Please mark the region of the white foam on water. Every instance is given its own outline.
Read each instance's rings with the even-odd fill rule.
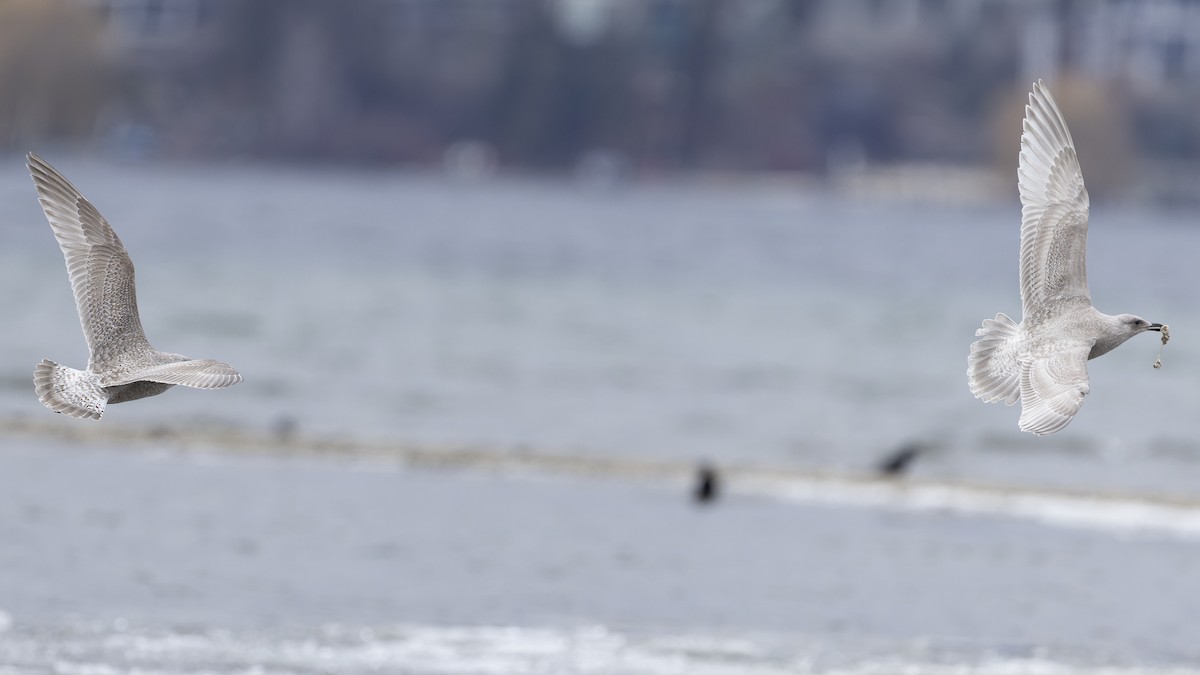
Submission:
[[[1157,665],[1111,665],[1054,660],[1041,655],[1009,657],[988,652],[944,651],[900,645],[879,657],[879,645],[782,639],[778,636],[630,635],[600,625],[568,628],[496,626],[411,626],[376,628],[332,625],[308,634],[239,633],[220,629],[185,633],[108,625],[20,629],[0,643],[0,672],[9,675],[49,671],[81,675],[132,673],[159,675],[250,673],[290,674],[403,672],[414,675],[512,675],[552,673],[566,675],[897,675],[910,674],[935,675],[1194,675],[1199,669]],[[855,649],[870,653],[854,657]]]
[[[1050,526],[1084,529],[1127,535],[1140,534],[1195,539],[1200,538],[1200,504],[1149,501],[1144,497],[1126,497],[1118,495],[1098,495],[938,483],[875,481],[834,478],[793,478],[784,480],[754,479],[743,487],[750,492],[798,502],[881,508],[922,512],[945,512],[973,516],[997,516],[1031,521]]]
[[[1105,666],[1075,665],[1034,658],[1028,659],[1010,659],[991,657],[977,663],[955,664],[920,662],[892,659],[883,659],[867,662],[844,668],[822,671],[805,671],[824,675],[1135,675],[1189,675],[1198,671],[1190,668],[1151,666]]]

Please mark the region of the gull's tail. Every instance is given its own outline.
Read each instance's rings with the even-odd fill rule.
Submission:
[[[1017,355],[1018,326],[1007,315],[1000,313],[993,319],[986,319],[976,333],[980,339],[971,344],[967,372],[970,389],[975,396],[987,402],[1002,400],[1010,406],[1020,398],[1019,376],[1020,372]]]
[[[35,389],[40,401],[47,407],[57,412],[80,418],[100,419],[108,401],[108,395],[100,385],[97,377],[92,373],[65,367],[48,360],[44,360],[35,367],[34,379]]]

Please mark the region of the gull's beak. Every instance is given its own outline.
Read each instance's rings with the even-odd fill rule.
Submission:
[[[1151,323],[1146,330],[1155,331],[1161,331],[1164,324],[1158,323]]]

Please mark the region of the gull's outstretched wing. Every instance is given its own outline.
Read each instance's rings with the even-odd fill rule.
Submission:
[[[1025,323],[1037,325],[1066,307],[1091,304],[1086,277],[1086,247],[1089,199],[1069,130],[1050,93],[1040,79],[1033,87],[1026,110],[1019,158],[1018,179],[1022,210],[1020,265],[1020,283]]]
[[[1053,350],[1046,350],[1042,356],[1022,358],[1020,378],[1020,397],[1022,409],[1019,425],[1019,429],[1043,436],[1056,432],[1067,426],[1082,405],[1085,397],[1090,389],[1086,363],[1095,340],[1076,340],[1055,345]]]
[[[126,373],[119,380],[103,382],[105,386],[121,385],[139,381],[147,381],[205,389],[211,389],[227,387],[241,382],[243,378],[237,370],[225,363],[209,359],[195,359],[156,365],[134,372]]]
[[[41,158],[32,153],[28,155],[28,166],[43,209],[64,255],[83,331],[94,363],[105,363],[125,350],[149,348],[137,311],[133,265],[123,245],[109,224],[98,211],[68,180]]]

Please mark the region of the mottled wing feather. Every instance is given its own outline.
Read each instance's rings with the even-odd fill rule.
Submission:
[[[1018,183],[1022,205],[1020,282],[1025,323],[1038,324],[1065,308],[1077,304],[1091,305],[1086,276],[1086,248],[1089,200],[1073,143],[1066,124],[1047,88],[1040,80],[1033,87],[1026,110],[1019,158]]]
[[[1035,358],[1024,358],[1021,363],[1020,390],[1022,411],[1019,423],[1019,429],[1043,436],[1056,432],[1067,426],[1081,407],[1090,388],[1086,363],[1095,340],[1081,340],[1057,345],[1043,356]]]
[[[237,370],[225,363],[209,359],[197,359],[161,364],[129,373],[119,380],[105,382],[106,387],[140,381],[147,381],[205,389],[213,389],[227,387],[241,382],[243,378]]]
[[[82,327],[94,362],[104,362],[121,351],[148,347],[137,311],[133,265],[123,245],[109,224],[92,204],[61,174],[38,156],[30,153],[27,163],[43,209],[64,255]]]
[[[34,378],[35,391],[40,401],[50,409],[73,417],[99,420],[103,415],[108,399],[96,376],[91,373],[60,366],[52,361],[44,359],[35,369]]]
[[[1009,406],[1019,401],[1020,390],[1019,386],[1020,368],[1017,351],[1019,347],[1018,326],[1006,314],[998,313],[995,319],[986,319],[976,333],[980,339],[972,343],[968,357],[968,384],[973,394],[985,402],[1002,400]]]

